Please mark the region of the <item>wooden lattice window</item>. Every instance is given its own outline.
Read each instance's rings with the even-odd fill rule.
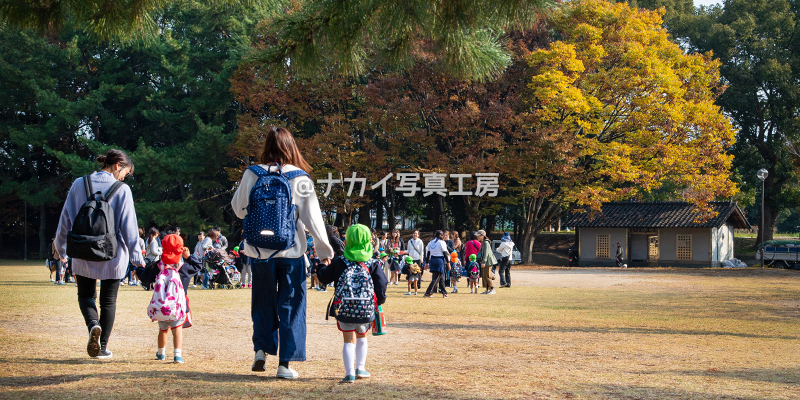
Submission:
[[[677,260],[692,260],[692,234],[677,234]]]
[[[610,234],[597,234],[596,241],[596,258],[610,258]]]

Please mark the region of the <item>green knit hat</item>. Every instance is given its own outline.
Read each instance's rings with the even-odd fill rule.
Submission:
[[[353,261],[362,262],[367,261],[372,257],[371,232],[367,226],[360,224],[356,224],[349,227],[346,232],[345,238],[346,247],[345,245],[344,255],[346,259]]]
[[[471,261],[475,261],[477,258],[475,254],[471,254],[469,257],[470,262]]]

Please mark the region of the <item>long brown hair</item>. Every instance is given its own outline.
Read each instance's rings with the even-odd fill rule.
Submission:
[[[259,158],[260,164],[269,164],[276,161],[279,165],[291,164],[307,172],[312,170],[311,166],[307,163],[300,152],[292,135],[287,129],[273,126],[267,134],[263,151]]]

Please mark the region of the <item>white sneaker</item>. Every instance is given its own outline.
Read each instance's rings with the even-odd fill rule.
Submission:
[[[491,295],[496,293],[495,290],[492,290],[486,293]]]
[[[298,377],[298,373],[290,367],[288,368],[279,365],[276,375],[277,378],[288,379],[294,379]]]
[[[251,370],[257,372],[261,372],[266,371],[265,363],[266,359],[266,358],[265,354],[263,350],[258,350],[260,351],[257,351],[255,356],[253,366],[252,364]]]

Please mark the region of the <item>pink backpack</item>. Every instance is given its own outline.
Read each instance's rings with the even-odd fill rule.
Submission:
[[[178,272],[172,269],[163,269],[158,275],[154,284],[152,298],[147,310],[148,316],[152,321],[181,321],[185,316],[186,300],[184,290]]]

